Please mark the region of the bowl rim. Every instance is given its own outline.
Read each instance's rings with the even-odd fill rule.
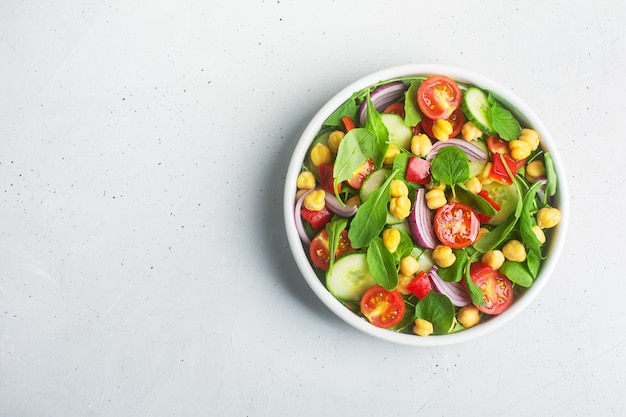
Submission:
[[[285,225],[289,246],[300,272],[309,286],[318,298],[336,315],[349,325],[371,336],[394,343],[413,346],[444,346],[469,341],[498,329],[520,314],[538,295],[548,282],[559,260],[564,247],[569,220],[569,188],[563,163],[557,147],[549,131],[537,115],[514,93],[499,83],[481,74],[455,66],[439,64],[408,64],[382,69],[364,76],[339,91],[322,106],[306,126],[299,138],[291,157],[285,179],[283,204]],[[559,181],[556,197],[561,215],[561,222],[554,231],[549,252],[550,256],[543,262],[541,271],[532,286],[525,291],[506,311],[474,327],[455,333],[423,337],[377,328],[348,309],[328,291],[315,272],[308,258],[296,229],[294,219],[296,180],[310,145],[323,123],[329,115],[355,92],[379,82],[407,76],[427,76],[433,74],[444,74],[458,82],[475,85],[491,92],[528,126],[533,128],[540,134],[542,147],[550,152]]]

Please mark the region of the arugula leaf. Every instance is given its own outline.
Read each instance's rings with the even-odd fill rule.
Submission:
[[[557,186],[557,177],[553,161],[551,156],[547,151],[544,155],[544,160],[546,171],[546,177],[547,181],[546,186],[546,193],[549,197],[555,195]]]
[[[477,213],[486,215],[487,216],[493,216],[497,214],[497,210],[485,199],[483,197],[468,190],[465,186],[461,184],[457,189],[455,194],[458,199],[462,202],[473,208]]]
[[[354,171],[366,163],[368,158],[372,153],[374,139],[374,135],[368,130],[363,128],[356,128],[349,131],[340,143],[334,166],[334,188],[338,189],[338,184],[345,180],[352,178]]]
[[[335,259],[335,254],[337,251],[340,239],[340,235],[343,230],[347,227],[348,222],[348,218],[339,218],[330,222],[326,226],[326,230],[328,235],[329,241],[329,246],[330,264],[329,269],[332,269]]]
[[[518,216],[512,215],[509,220],[497,226],[493,229],[482,236],[473,246],[478,252],[485,253],[499,246],[513,229],[518,220]]]
[[[377,237],[371,241],[367,250],[366,258],[370,273],[376,283],[380,285],[387,290],[392,290],[398,285],[398,274],[394,260],[393,254],[385,246],[381,237]]]
[[[521,213],[519,221],[520,227],[520,233],[524,242],[528,249],[527,260],[527,265],[532,277],[536,277],[538,273],[541,261],[541,243],[531,228],[535,225],[535,220],[531,213],[536,209],[535,199],[536,193],[541,184],[540,182],[536,182],[528,191],[524,197]]]
[[[348,233],[351,243],[354,248],[361,248],[367,246],[375,237],[379,235],[385,226],[388,210],[387,206],[391,199],[390,192],[390,183],[397,173],[394,170],[381,187],[374,191],[370,196],[358,209],[353,219]]]
[[[417,95],[417,91],[422,82],[422,79],[416,79],[411,82],[410,86],[405,95],[405,115],[404,124],[408,127],[412,127],[417,125],[422,119],[422,114],[418,107],[416,99]]]
[[[356,97],[357,99],[358,94],[356,93],[334,111],[323,123],[323,125],[328,126],[340,126],[342,123],[342,118],[345,116],[350,116],[354,121],[357,111]]]
[[[527,288],[531,286],[534,280],[533,275],[525,268],[523,264],[518,262],[514,262],[506,260],[500,268],[499,271],[505,275],[513,282],[523,287]]]
[[[447,334],[452,330],[455,316],[455,307],[446,295],[431,291],[429,294],[418,302],[415,308],[415,318],[421,318],[430,322],[433,326],[433,334]]]
[[[406,174],[410,158],[411,155],[406,152],[399,153],[394,159],[393,166],[393,170],[398,172],[398,176],[404,178]]]
[[[369,155],[374,162],[377,168],[382,168],[386,152],[387,152],[388,144],[389,132],[380,115],[372,104],[369,91],[366,97],[366,110],[367,118],[364,127],[374,134],[374,139],[372,142],[372,147],[371,152]]]
[[[431,162],[430,168],[432,177],[436,180],[444,183],[448,185],[452,185],[467,182],[470,178],[469,161],[465,152],[455,146],[446,146],[440,150]]]
[[[501,105],[490,93],[488,99],[491,106],[489,109],[488,114],[494,129],[502,139],[509,141],[518,139],[521,131],[521,127],[519,123],[512,113]]]

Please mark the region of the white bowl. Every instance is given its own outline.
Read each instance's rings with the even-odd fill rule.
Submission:
[[[288,241],[295,260],[305,280],[319,299],[340,318],[358,330],[375,337],[399,344],[419,346],[441,346],[467,341],[488,333],[506,324],[523,311],[535,298],[545,286],[553,272],[564,246],[569,216],[569,198],[567,179],[559,153],[553,138],[539,118],[523,101],[505,87],[482,75],[463,69],[451,66],[428,64],[413,64],[385,69],[366,76],[346,87],[329,100],[312,119],[302,134],[295,148],[287,171],[284,195],[284,215]],[[534,128],[540,135],[543,149],[551,153],[559,181],[556,197],[556,206],[560,209],[562,216],[561,222],[554,230],[547,256],[539,274],[532,286],[514,300],[512,306],[502,313],[469,329],[449,334],[424,337],[396,332],[376,327],[347,308],[329,292],[314,271],[297,231],[294,220],[296,182],[311,143],[329,115],[356,92],[379,82],[405,76],[425,76],[434,74],[443,74],[459,82],[476,85],[490,92],[516,115],[523,125]]]

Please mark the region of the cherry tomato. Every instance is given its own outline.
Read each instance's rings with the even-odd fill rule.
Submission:
[[[452,114],[447,120],[451,123],[453,130],[449,137],[452,138],[457,137],[461,131],[462,127],[465,122],[465,117],[461,109],[456,109]],[[427,118],[423,118],[421,122],[422,127],[424,131],[429,137],[434,138],[434,135],[432,131],[434,120]]]
[[[483,189],[477,194],[480,196],[488,202],[496,211],[500,210],[501,206],[490,197],[488,191]],[[488,222],[492,217],[493,216],[488,216],[484,214],[477,213],[477,215],[482,225]]]
[[[369,157],[365,164],[364,164],[358,169],[353,173],[353,177],[346,181],[350,186],[358,190],[361,189],[362,185],[364,181],[376,168],[374,161]]]
[[[485,264],[477,262],[470,265],[470,276],[472,280],[481,290],[483,294],[483,299],[487,305],[481,306],[476,306],[481,312],[492,315],[496,315],[501,313],[510,307],[513,301],[513,293],[512,284],[507,276]]]
[[[329,238],[325,228],[315,236],[311,242],[309,249],[311,259],[314,265],[323,270],[328,270],[330,263]],[[335,259],[347,253],[353,252],[355,249],[351,246],[347,230],[343,230],[340,235],[339,242],[335,255]]]
[[[390,105],[383,110],[383,113],[389,113],[396,114],[402,117],[403,119],[405,116],[405,112],[404,103],[398,102],[399,103],[394,103]]]
[[[456,82],[448,77],[440,75],[433,75],[424,80],[418,89],[417,96],[418,107],[427,118],[432,119],[447,119],[459,106],[461,102],[461,92]]]
[[[320,184],[323,189],[327,192],[333,194],[335,193],[334,188],[334,179],[333,164],[322,164],[319,166],[320,178]],[[341,182],[337,186],[337,193],[341,193]]]
[[[501,138],[497,136],[489,136],[487,139],[487,146],[489,150],[492,154],[498,153],[501,154],[510,155],[510,151],[508,142]]]
[[[432,284],[428,275],[423,271],[419,271],[415,278],[407,285],[407,289],[417,297],[417,298],[422,299],[431,292],[432,288]]]
[[[508,185],[512,184],[517,171],[526,163],[526,159],[519,160],[515,160],[504,154],[494,153],[492,161],[492,167],[489,174],[489,178],[501,184]],[[513,176],[509,175],[509,170]]]
[[[426,185],[430,184],[431,179],[430,166],[430,162],[424,159],[415,156],[411,156],[408,163],[407,167],[407,171],[405,176],[406,180],[412,182],[420,184]]]
[[[378,285],[367,290],[361,299],[360,308],[362,313],[374,326],[382,328],[390,328],[398,324],[403,318],[406,310],[406,306],[401,294],[396,290],[389,291]]]
[[[328,222],[332,219],[333,215],[326,206],[321,210],[317,211],[313,211],[306,208],[302,206],[300,213],[303,218],[308,221],[311,226],[314,230],[318,230],[325,226]]]
[[[437,210],[434,219],[434,225],[435,233],[441,243],[454,249],[464,248],[471,245],[476,240],[480,226],[480,222],[474,210],[470,207],[461,203],[448,203]]]

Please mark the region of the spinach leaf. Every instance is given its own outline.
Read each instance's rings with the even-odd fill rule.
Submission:
[[[341,119],[345,116],[350,116],[354,120],[356,116],[357,110],[356,97],[357,99],[358,94],[356,93],[340,106],[324,121],[323,125],[328,126],[339,126],[343,123]]]
[[[400,263],[401,259],[412,254],[414,246],[413,245],[413,241],[409,234],[400,230],[399,229],[401,238],[397,249],[393,254],[396,265]]]
[[[405,178],[410,158],[411,155],[406,152],[399,153],[394,159],[393,166],[393,170],[398,172],[399,177]]]
[[[417,96],[417,91],[422,82],[421,78],[412,81],[405,95],[405,117],[404,122],[406,126],[411,127],[416,126],[422,119],[422,114],[418,107],[416,98]]]
[[[507,259],[500,268],[499,271],[505,275],[513,282],[523,287],[527,288],[531,286],[534,280],[534,278],[528,270],[524,266],[522,263],[509,261]]]
[[[374,138],[372,144],[371,152],[368,156],[373,160],[377,168],[382,168],[386,152],[387,152],[388,144],[389,132],[380,115],[375,108],[371,101],[369,92],[366,98],[367,107],[366,108],[367,118],[364,127],[374,134]]]
[[[488,99],[491,106],[488,113],[492,122],[492,126],[502,139],[509,141],[517,139],[519,137],[521,130],[520,124],[510,111],[503,107],[490,93]]]
[[[379,235],[385,226],[388,209],[387,205],[390,201],[390,183],[397,173],[394,170],[381,187],[374,191],[370,196],[358,209],[353,219],[348,233],[351,243],[354,248],[361,248],[367,246],[375,237]]]
[[[544,160],[546,171],[546,181],[547,179],[546,188],[546,193],[549,197],[555,195],[557,186],[557,177],[555,169],[553,160],[550,154],[547,151],[544,155]]]
[[[456,190],[456,197],[462,202],[473,208],[477,213],[486,215],[487,216],[493,216],[497,214],[497,210],[485,199],[481,196],[470,191],[464,186],[460,185]]]
[[[518,220],[517,216],[513,215],[505,222],[497,226],[493,229],[482,236],[473,246],[478,252],[485,253],[498,247],[506,238],[513,229]]]
[[[326,226],[326,230],[328,235],[329,241],[329,248],[330,264],[329,269],[332,269],[335,259],[335,254],[337,251],[340,240],[340,235],[343,230],[347,227],[348,222],[348,218],[339,218],[330,222]]]
[[[475,284],[471,278],[470,269],[471,268],[467,267],[464,274],[466,287],[470,296],[471,300],[473,304],[478,306],[482,306],[487,305],[483,297],[483,293],[481,289]]]
[[[462,278],[466,267],[468,267],[469,260],[469,256],[465,250],[459,249],[461,250],[455,250],[452,252],[456,255],[456,260],[452,266],[445,268],[438,268],[437,272],[441,278],[445,281],[450,282],[459,282]]]
[[[334,166],[334,188],[338,189],[338,184],[345,180],[352,178],[354,171],[366,163],[368,158],[372,153],[374,138],[373,134],[369,130],[362,128],[356,128],[349,131],[340,143]]]
[[[433,291],[432,290],[429,294],[418,302],[415,308],[415,318],[421,318],[432,323],[434,334],[448,334],[452,329],[455,316],[455,307],[447,296]]]
[[[370,273],[376,283],[380,285],[387,290],[392,290],[398,285],[398,275],[393,255],[385,246],[381,237],[377,237],[371,241],[367,250],[366,258]]]
[[[440,150],[431,162],[430,168],[432,177],[436,180],[444,183],[448,185],[452,185],[467,182],[470,178],[469,161],[467,155],[462,150],[455,146],[446,146]]]

